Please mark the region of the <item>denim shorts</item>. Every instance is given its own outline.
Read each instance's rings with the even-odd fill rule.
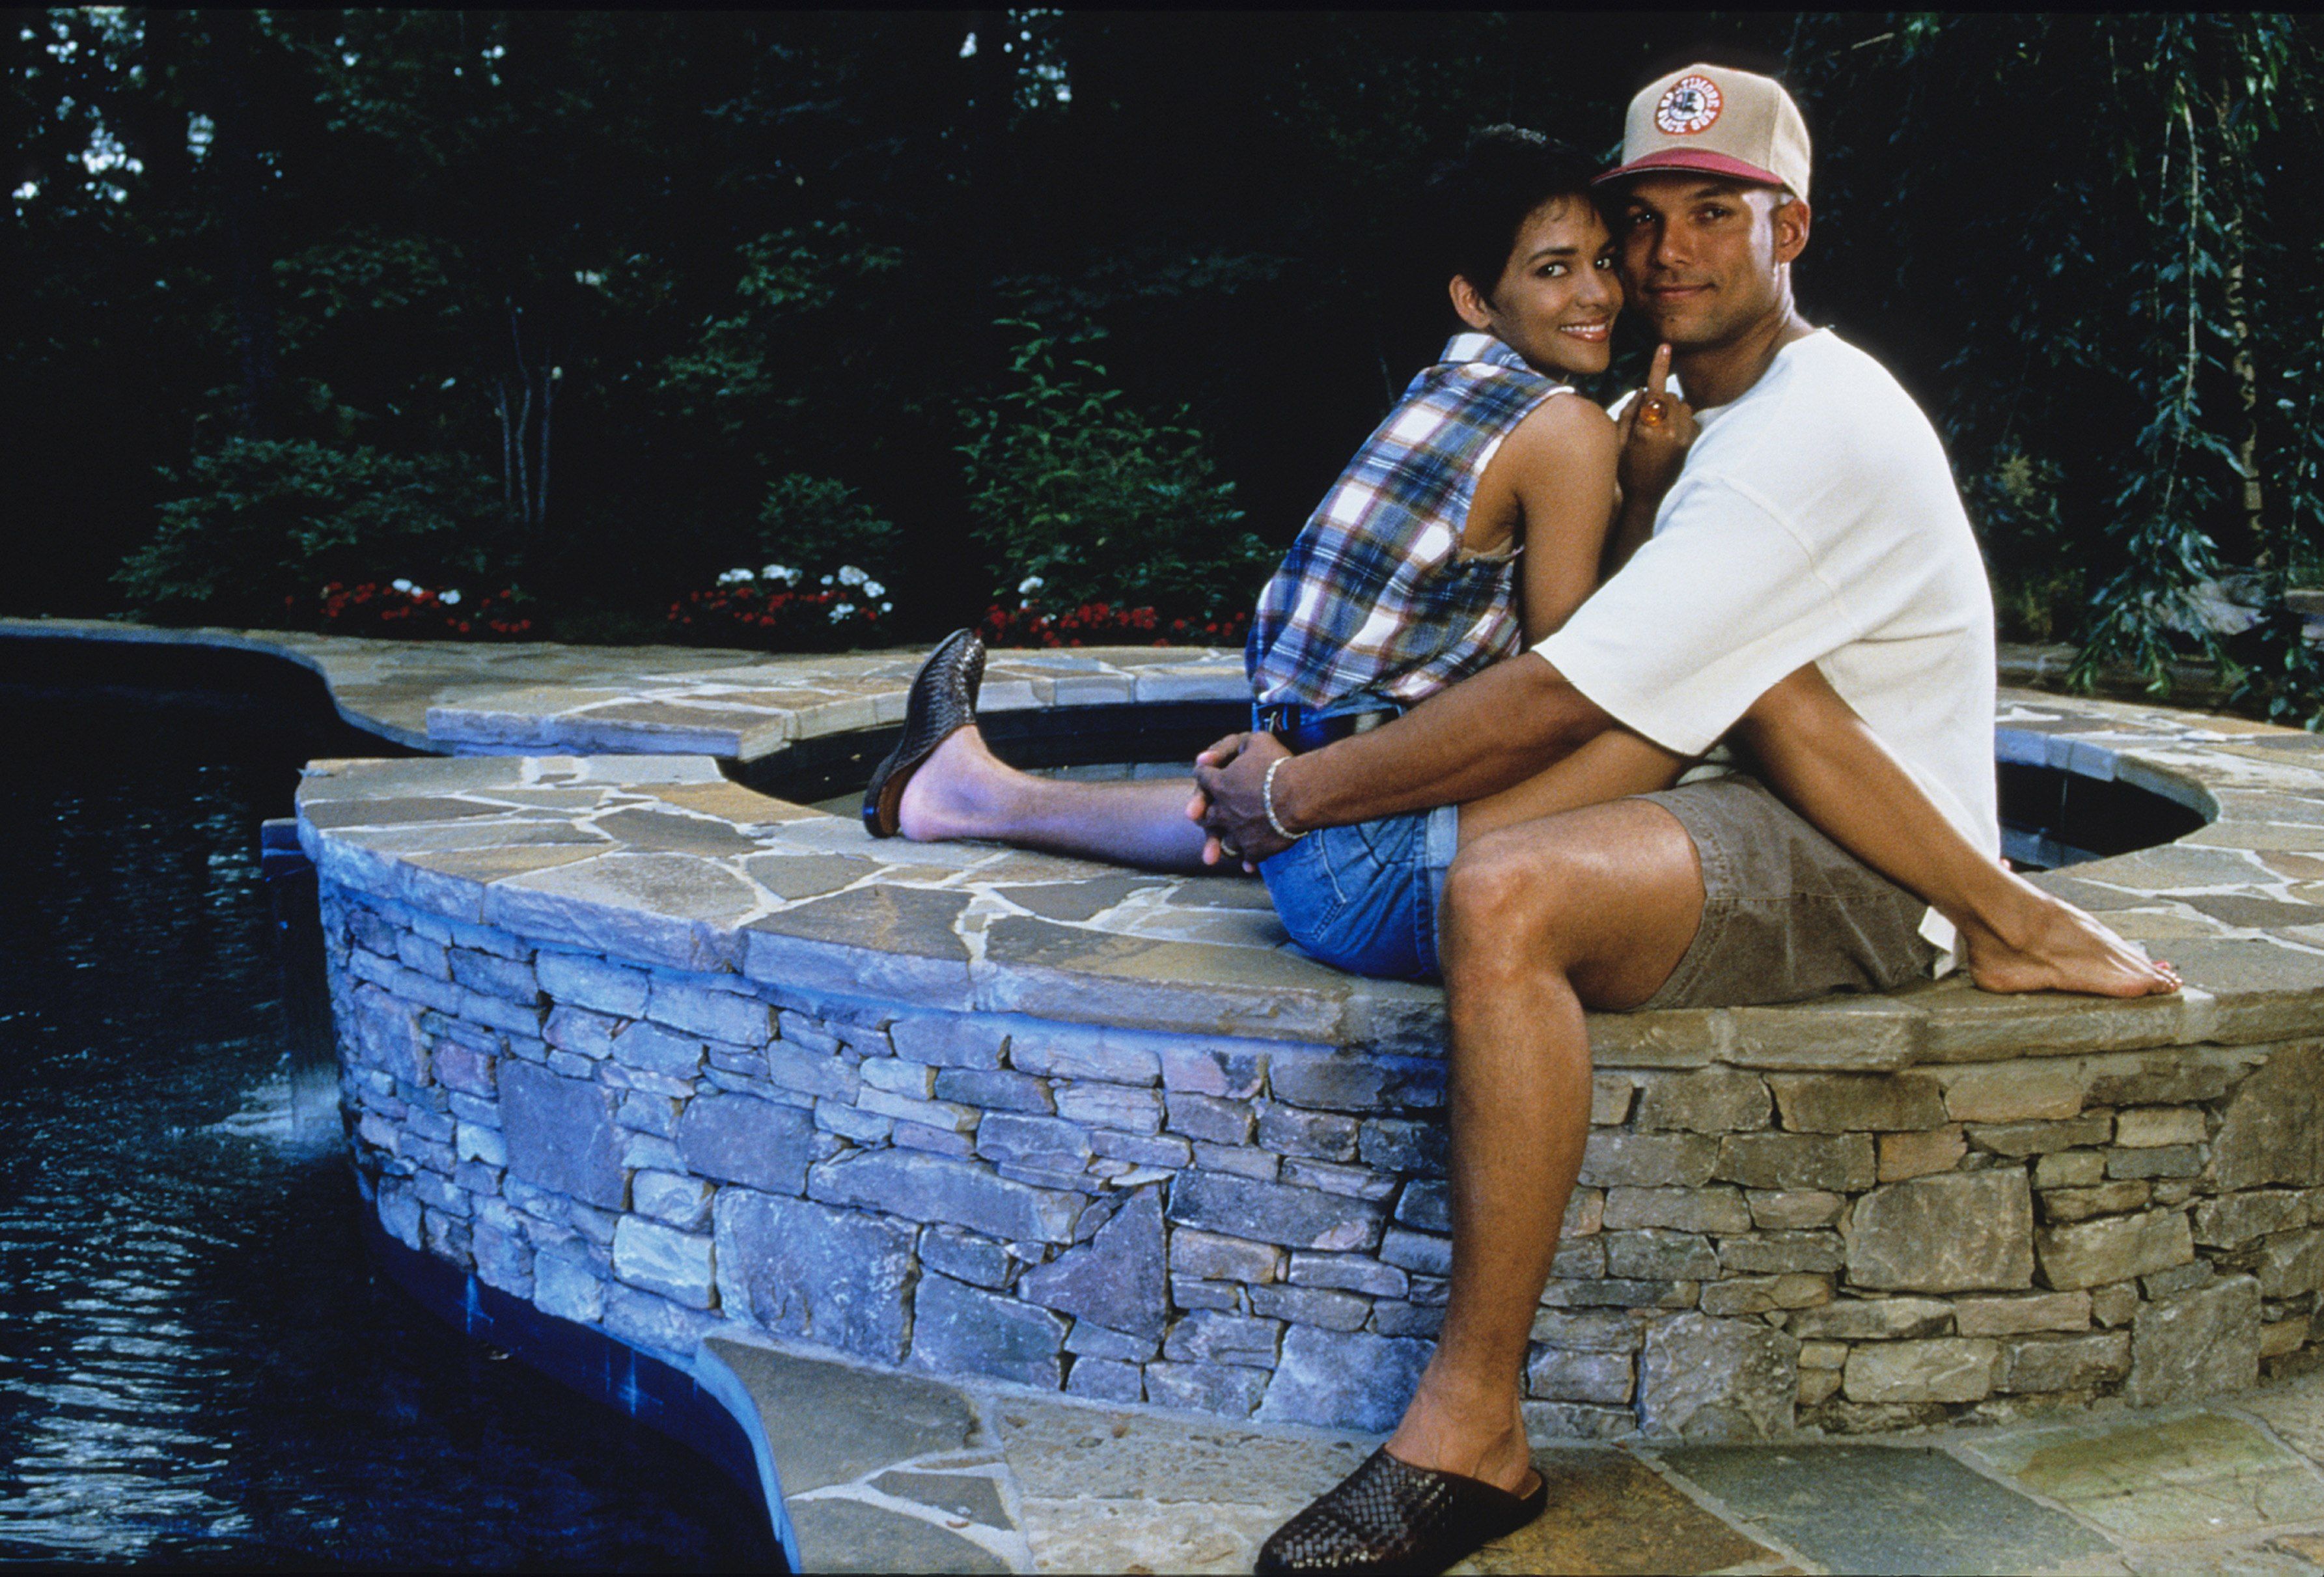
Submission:
[[[1260,872],[1281,921],[1295,942],[1322,961],[1349,972],[1379,978],[1432,979],[1438,977],[1437,918],[1447,872],[1458,849],[1458,808],[1448,806],[1350,825],[1315,829],[1261,863]]]

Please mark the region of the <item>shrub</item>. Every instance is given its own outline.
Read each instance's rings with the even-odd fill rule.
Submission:
[[[318,625],[326,633],[407,639],[519,639],[531,633],[533,622],[519,610],[527,599],[512,586],[472,599],[457,588],[429,589],[401,576],[391,583],[327,584],[310,606],[294,597],[286,599],[286,610],[294,623]]]
[[[798,566],[810,578],[835,573],[844,567],[862,567],[867,573],[886,574],[891,570],[897,528],[858,498],[853,489],[839,481],[794,473],[772,482],[761,506],[752,558]]]
[[[138,613],[150,618],[258,622],[319,613],[324,586],[383,584],[402,576],[442,585],[483,575],[489,557],[484,537],[502,521],[491,479],[464,456],[405,456],[363,447],[336,447],[308,440],[233,440],[169,479],[184,492],[161,505],[154,537],[130,555],[114,576]]]
[[[1012,360],[1012,386],[985,404],[964,411],[968,438],[964,444],[973,532],[991,552],[997,592],[1036,579],[1048,604],[1067,609],[1089,604],[1157,609],[1165,617],[1206,620],[1248,609],[1276,556],[1243,529],[1232,483],[1215,479],[1215,465],[1182,410],[1170,422],[1154,423],[1130,408],[1102,366],[1085,358],[1061,364],[1062,341],[1028,322],[1011,321],[1025,335]]]

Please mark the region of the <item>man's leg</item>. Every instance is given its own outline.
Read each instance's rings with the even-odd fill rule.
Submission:
[[[1010,767],[994,757],[977,729],[968,726],[947,737],[906,784],[898,811],[902,836],[918,842],[967,838],[992,840],[1056,853],[1172,871],[1201,871],[1205,834],[1186,814],[1196,788],[1190,778],[1091,783],[1041,779]]]
[[[1588,1135],[1591,1074],[1583,1010],[1631,1008],[1651,997],[1685,954],[1700,923],[1705,896],[1693,843],[1676,819],[1659,806],[1635,798],[1577,810],[1493,833],[1465,844],[1446,879],[1439,939],[1451,1017],[1450,1099],[1453,1246],[1450,1301],[1437,1350],[1388,1448],[1399,1459],[1521,1490],[1530,1478],[1530,1457],[1520,1409],[1519,1374]]]

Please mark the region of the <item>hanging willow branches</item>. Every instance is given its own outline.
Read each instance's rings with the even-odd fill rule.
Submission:
[[[1816,86],[1826,141],[1886,133],[1870,159],[1857,152],[1849,221],[1875,234],[1849,246],[1849,266],[1868,274],[1883,249],[1896,258],[1895,303],[1916,294],[1958,303],[1940,399],[1957,466],[1978,512],[2005,606],[2037,629],[2078,641],[2077,678],[2127,669],[2163,689],[2190,659],[2209,663],[2233,683],[2285,658],[2300,622],[2277,616],[2288,588],[2324,577],[2324,541],[2311,496],[2281,479],[2312,473],[2315,436],[2300,376],[2324,329],[2312,266],[2317,218],[2268,197],[2276,181],[2307,180],[2323,75],[2314,30],[2285,15],[2062,15],[1825,19],[1806,29],[1798,71]],[[1891,205],[1864,203],[1878,173],[1904,188]],[[2324,692],[2291,708],[2313,714]]]

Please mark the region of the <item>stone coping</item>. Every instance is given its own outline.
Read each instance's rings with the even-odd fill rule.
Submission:
[[[876,995],[906,989],[921,1004],[1179,1032],[1220,1032],[1434,1056],[1443,1040],[1441,992],[1345,976],[1289,949],[1258,883],[1231,877],[1168,878],[974,844],[938,847],[873,843],[852,824],[726,784],[711,758],[752,761],[799,741],[897,722],[920,651],[785,657],[719,650],[395,641],[273,632],[159,629],[104,621],[11,620],[0,635],[206,645],[279,654],[321,675],[347,721],[416,749],[515,761],[319,763],[301,795],[309,853],[448,918],[520,915],[572,936],[633,936],[644,961]],[[2312,1030],[2324,1018],[2324,739],[2297,730],[2142,704],[2009,689],[1997,716],[1997,757],[2130,784],[2192,807],[2211,822],[2172,844],[2036,879],[2178,963],[2190,988],[2178,999],[2128,1003],[1987,997],[1953,981],[1877,999],[1835,999],[1795,1007],[1593,1016],[1593,1052],[1601,1066],[1865,1070],[2197,1042],[2246,1043]],[[983,691],[986,710],[1236,698],[1244,694],[1238,653],[1148,647],[995,653]],[[2008,651],[2004,670],[2035,679],[2060,666],[2060,648]]]
[[[797,741],[901,722],[908,684],[925,653],[921,649],[816,656],[779,656],[740,650],[398,641],[206,627],[169,629],[110,621],[0,619],[0,637],[66,639],[248,650],[282,657],[321,676],[346,721],[412,749],[445,754],[695,753],[748,762],[776,753]],[[990,712],[1139,701],[1238,700],[1248,696],[1240,650],[1125,647],[996,652],[988,668],[981,707]]]
[[[500,925],[566,945],[615,949],[639,963],[945,1010],[1005,1013],[1176,1034],[1223,1034],[1434,1057],[1443,1038],[1442,994],[1433,987],[1360,980],[1318,964],[1289,945],[1258,882],[1243,877],[1158,875],[983,844],[919,845],[872,840],[851,820],[776,800],[728,782],[706,756],[638,755],[314,763],[300,792],[301,835],[327,878],[459,923]],[[2304,733],[2120,703],[2008,692],[1997,724],[1999,756],[2154,790],[2216,818],[2174,844],[2074,867],[2037,880],[2175,960],[2190,983],[2181,997],[2128,1002],[1988,997],[1956,979],[1881,998],[1835,998],[1797,1006],[1592,1016],[1593,1050],[1600,1067],[1683,1068],[1717,1063],[1769,1070],[1877,1070],[2205,1042],[2240,1045],[2313,1031],[2324,1017],[2324,742]]]
[[[899,720],[902,690],[922,653],[918,649],[829,657],[771,656],[752,650],[659,646],[595,647],[555,643],[394,641],[265,630],[151,626],[121,620],[0,617],[0,637],[206,647],[279,656],[322,677],[343,719],[409,748],[441,753],[696,752],[741,761],[756,761],[798,740]],[[1130,646],[996,653],[982,698],[987,712],[1134,700],[1240,700],[1244,695],[1239,651]],[[2056,690],[2076,657],[2070,645],[2018,643],[2000,647],[1997,668],[2004,685]],[[2189,668],[2177,679],[2188,696],[2208,698],[2217,681]],[[2128,676],[2113,676],[2107,694],[2141,695]]]
[[[989,846],[873,844],[854,822],[740,788],[709,754],[656,750],[726,710],[730,757],[892,716],[917,653],[779,660],[728,654],[428,649],[316,642],[313,658],[341,699],[388,665],[441,759],[311,762],[297,832],[320,872],[323,927],[357,1175],[389,1233],[542,1309],[651,1352],[681,1356],[707,1336],[795,1340],[885,1366],[1263,1422],[1376,1430],[1393,1419],[1442,1316],[1449,1260],[1440,991],[1342,976],[1293,949],[1248,878],[1159,876]],[[1591,1141],[1526,1362],[1527,1424],[1544,1436],[1750,1436],[2004,1422],[2063,1409],[2198,1400],[2307,1360],[2324,1268],[2324,1157],[2313,1123],[2324,986],[2324,831],[2313,737],[2149,706],[2009,691],[1997,719],[1997,755],[2163,794],[2211,819],[2178,842],[2042,879],[2181,962],[2191,989],[2170,1001],[1985,998],[1961,983],[1777,1009],[1595,1016]],[[994,678],[1020,706],[1218,697],[1233,675],[1225,655],[1145,651],[1013,655]],[[554,753],[523,741],[587,736],[634,753]]]

